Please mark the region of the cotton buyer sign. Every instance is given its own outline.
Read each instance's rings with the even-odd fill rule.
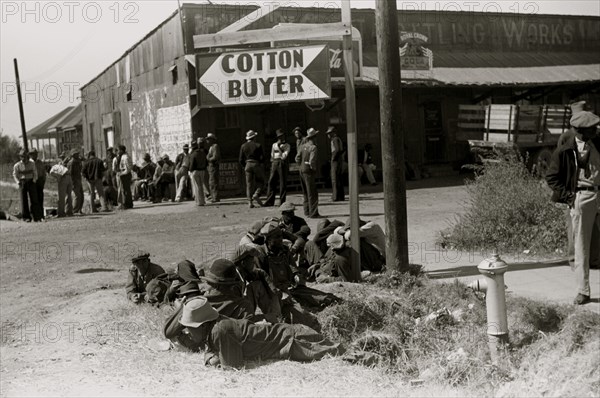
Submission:
[[[249,104],[272,103],[329,99],[331,94],[329,51],[326,45],[279,48],[205,54],[198,54],[196,60],[197,73],[199,84],[199,97],[200,107],[205,108]]]

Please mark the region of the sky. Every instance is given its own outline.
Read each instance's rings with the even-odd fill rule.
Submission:
[[[80,101],[80,88],[96,76],[177,9],[177,0],[162,1],[152,0],[138,1],[116,0],[88,1],[12,1],[0,0],[0,80],[1,84],[0,127],[3,133],[16,137],[21,136],[21,131],[13,59],[17,58],[23,94],[26,129],[29,130],[68,106],[77,105]],[[505,0],[487,1],[418,1],[398,1],[398,9],[425,9],[429,10],[510,12],[568,15],[587,15],[600,16],[600,0],[550,0],[528,1]],[[332,3],[339,7],[341,0],[292,0],[289,6],[323,7]],[[375,0],[351,0],[352,8],[375,8]],[[212,0],[212,3],[239,4],[261,4],[267,1],[235,0]],[[182,1],[186,3],[204,3],[207,1]]]

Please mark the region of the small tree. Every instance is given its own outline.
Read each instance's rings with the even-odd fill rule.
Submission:
[[[0,158],[2,163],[13,163],[19,161],[19,156],[18,154],[21,147],[20,143],[13,137],[4,134],[3,131],[0,131]]]

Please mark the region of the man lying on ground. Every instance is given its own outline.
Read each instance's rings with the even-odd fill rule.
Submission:
[[[221,316],[210,304],[205,298],[199,297],[188,301],[184,306],[182,316],[179,322],[190,336],[190,345],[197,349],[206,349],[205,360],[205,365],[239,368],[243,367],[246,360],[267,359],[287,359],[297,361],[309,361],[318,360],[329,354],[336,355],[342,352],[340,345],[331,342],[315,331],[303,325],[275,324],[253,324],[246,320],[236,320]]]

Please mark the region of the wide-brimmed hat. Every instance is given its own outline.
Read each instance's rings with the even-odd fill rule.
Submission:
[[[258,249],[250,245],[242,245],[237,248],[236,252],[232,254],[231,259],[232,263],[239,263],[243,260],[248,257],[259,257],[260,253]]]
[[[257,221],[249,228],[247,232],[250,234],[254,235],[258,235],[265,224],[265,222],[263,221]]]
[[[193,293],[200,293],[200,290],[197,282],[191,281],[182,285],[179,289],[177,293],[177,295],[181,296]]]
[[[343,236],[336,233],[334,233],[327,237],[326,244],[327,242],[327,246],[335,250],[340,249],[344,247],[344,238]]]
[[[595,126],[600,123],[600,117],[591,112],[587,111],[578,112],[571,117],[570,122],[571,126],[575,128],[587,128]]]
[[[256,131],[250,130],[246,133],[246,140],[249,140],[254,138],[259,135],[258,134]]]
[[[24,156],[29,154],[29,152],[27,150],[23,149],[22,148],[19,152],[19,156]]]
[[[293,203],[289,202],[285,202],[280,206],[279,211],[283,213],[284,212],[294,212],[295,210],[295,206]]]
[[[131,256],[131,262],[136,262],[144,259],[148,259],[150,256],[149,252],[139,251],[137,252]]]
[[[586,101],[579,101],[570,105],[571,111],[572,111],[572,115],[574,115],[579,112],[585,111],[585,109]]]
[[[276,132],[276,137],[279,138],[285,136],[285,131],[284,133],[282,129],[277,129]]]
[[[184,305],[182,315],[179,321],[180,324],[187,327],[198,327],[207,322],[213,321],[218,318],[219,314],[211,305],[205,297],[198,297],[187,301]]]
[[[220,284],[235,284],[240,282],[240,281],[235,265],[232,261],[225,259],[218,259],[214,261],[209,270],[204,277],[200,278],[209,282]]]
[[[216,135],[212,133],[208,133],[207,137],[205,138],[210,139],[211,139],[216,141],[217,139]]]
[[[307,132],[307,138],[310,138],[316,136],[319,132],[319,131],[313,128],[310,128]]]
[[[337,132],[337,130],[335,126],[329,126],[326,132],[326,134],[329,134]]]
[[[262,227],[259,233],[267,238],[271,238],[280,236],[284,235],[281,229],[277,223],[273,222],[269,222]]]
[[[80,155],[78,154],[80,154],[80,150],[78,149],[72,149],[70,152],[70,156]]]
[[[299,127],[295,127],[292,131],[292,133],[295,133],[297,131],[302,132],[302,129]]]
[[[165,154],[160,158],[165,161],[170,159],[168,154]]]

